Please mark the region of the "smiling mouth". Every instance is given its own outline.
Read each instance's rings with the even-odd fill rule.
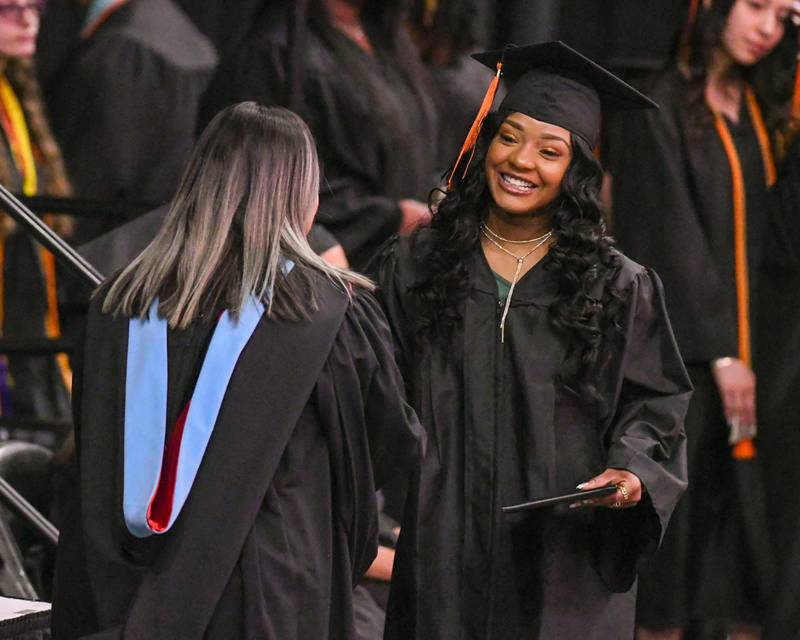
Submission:
[[[528,193],[536,189],[538,185],[514,176],[504,173],[500,173],[500,180],[502,184],[514,192],[523,193]]]

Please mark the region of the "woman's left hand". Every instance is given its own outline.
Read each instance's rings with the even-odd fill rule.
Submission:
[[[596,489],[613,484],[618,486],[616,493],[598,498],[584,500],[573,504],[572,507],[582,507],[586,506],[616,508],[630,508],[636,506],[641,501],[643,490],[642,483],[636,475],[627,470],[610,468],[599,475],[581,484],[577,488],[582,491]]]

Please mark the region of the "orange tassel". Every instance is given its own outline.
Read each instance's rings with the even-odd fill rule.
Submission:
[[[755,445],[753,439],[746,439],[739,442],[733,447],[731,455],[736,460],[750,460],[755,458],[757,454]]]
[[[447,185],[448,191],[452,191],[455,174],[462,160],[469,151],[470,155],[461,178],[465,177],[473,156],[475,147],[484,121],[492,107],[499,84],[502,71],[502,62],[498,62],[496,75],[491,81],[479,110],[463,144],[454,166],[448,178]]]
[[[746,193],[740,158],[724,118],[719,114],[715,114],[715,125],[729,162],[733,186],[734,246],[734,260],[737,301],[738,336],[739,358],[750,367],[752,363],[751,356],[749,313],[749,279],[747,254]],[[746,102],[751,118],[754,123],[761,150],[767,184],[771,185],[775,179],[775,168],[768,137],[760,109],[752,89],[746,85]],[[736,460],[750,460],[757,457],[757,449],[753,439],[746,439],[734,444],[730,455]]]
[[[756,135],[760,145],[767,187],[770,187],[774,185],[777,179],[777,172],[769,134],[766,127],[761,110],[752,88],[750,85],[745,85],[745,96],[748,109],[755,129]]]

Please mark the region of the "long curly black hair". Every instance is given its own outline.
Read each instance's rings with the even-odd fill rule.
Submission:
[[[558,282],[558,293],[549,310],[551,324],[571,345],[571,355],[578,359],[574,379],[561,381],[585,399],[600,400],[590,375],[601,362],[601,343],[609,328],[617,327],[618,296],[607,287],[597,298],[597,280],[619,269],[619,256],[614,250],[613,240],[606,233],[599,196],[602,179],[602,169],[587,143],[573,135],[571,161],[563,179],[560,200],[553,205],[553,230],[556,242],[550,251],[547,267]],[[415,249],[420,248],[426,257],[426,278],[417,283],[411,292],[416,300],[415,334],[422,343],[446,340],[462,322],[461,309],[469,290],[468,256],[480,248],[480,228],[488,211],[491,198],[485,176],[485,158],[489,145],[508,112],[498,112],[487,117],[469,171],[437,205],[429,227],[418,231],[412,239]]]

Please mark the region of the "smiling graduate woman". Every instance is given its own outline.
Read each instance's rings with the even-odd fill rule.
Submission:
[[[226,108],[211,121],[194,151],[161,232],[131,264],[96,293],[88,315],[82,363],[76,367],[75,428],[81,482],[72,517],[65,518],[59,548],[53,616],[54,639],[90,638],[248,640],[355,640],[352,588],[375,557],[377,529],[376,490],[388,470],[414,458],[421,429],[403,397],[400,376],[393,359],[389,329],[364,277],[328,265],[311,250],[305,238],[317,208],[319,169],[313,137],[299,116],[284,109],[269,109],[251,102]]]
[[[636,565],[655,549],[686,483],[683,419],[691,388],[670,329],[658,276],[619,253],[605,234],[598,199],[602,172],[593,154],[602,110],[653,106],[648,99],[561,42],[475,55],[494,70],[499,62],[512,85],[497,114],[488,117],[472,150],[469,137],[461,159],[473,156],[466,172],[461,164],[427,228],[388,247],[380,264],[379,293],[395,334],[397,355],[414,405],[429,435],[422,470],[412,478],[395,568],[385,637],[406,640],[554,638],[613,640],[633,637]],[[501,507],[536,498],[616,484],[617,492],[584,505],[505,515]]]

